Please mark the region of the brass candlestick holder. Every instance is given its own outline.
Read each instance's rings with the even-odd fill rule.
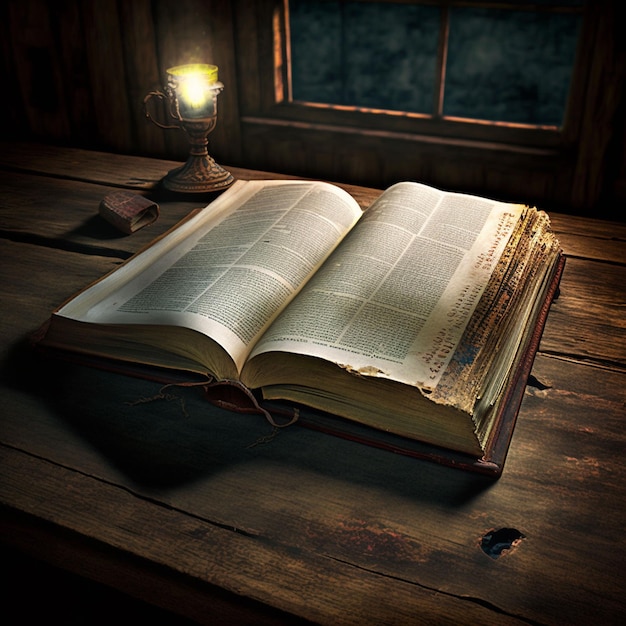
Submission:
[[[184,165],[169,172],[162,181],[165,188],[174,192],[191,193],[204,193],[222,190],[230,186],[234,180],[232,175],[218,164],[208,153],[208,134],[214,129],[217,122],[217,96],[223,89],[223,84],[217,80],[217,66],[202,64],[192,64],[173,67],[167,70],[168,79],[165,91],[153,91],[147,94],[143,101],[145,117],[162,129],[184,129],[190,144],[190,153],[188,159]],[[174,124],[165,124],[156,119],[149,111],[148,104],[154,97],[165,102],[167,114]]]

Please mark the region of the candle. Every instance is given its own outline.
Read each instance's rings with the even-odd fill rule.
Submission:
[[[144,97],[144,110],[146,117],[161,128],[168,129],[178,128],[184,130],[189,140],[190,146],[189,158],[185,164],[170,171],[163,179],[163,186],[170,191],[186,193],[206,193],[225,189],[233,183],[233,176],[216,163],[207,150],[207,135],[214,129],[217,122],[217,98],[225,86],[218,79],[218,69],[215,65],[201,64],[191,64],[172,67],[167,70],[167,85],[163,91],[152,91]],[[175,123],[163,123],[151,115],[148,104],[152,99],[158,100],[164,105],[167,118]]]
[[[195,120],[209,118],[215,114],[216,97],[220,90],[221,85],[217,83],[218,73],[218,67],[214,65],[202,64],[190,64],[173,67],[167,70],[169,78],[169,85],[173,92],[177,102],[178,110],[182,120]]]

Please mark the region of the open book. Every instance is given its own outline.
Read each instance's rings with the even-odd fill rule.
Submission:
[[[445,192],[417,183],[399,183],[386,190],[364,213],[350,194],[331,184],[313,181],[237,181],[233,187],[104,278],[82,291],[53,313],[41,344],[85,356],[207,375],[213,381],[231,382],[253,392],[261,402],[278,402],[313,408],[326,428],[349,436],[351,426],[365,429],[367,436],[354,435],[375,445],[390,436],[389,447],[400,450],[427,445],[451,451],[451,462],[499,474],[544,321],[562,268],[562,253],[544,212],[463,194]],[[458,463],[454,454],[471,461]]]

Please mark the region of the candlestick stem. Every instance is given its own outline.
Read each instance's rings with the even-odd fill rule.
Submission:
[[[190,121],[185,121],[181,124],[188,136],[190,147],[190,153],[188,159],[184,165],[169,172],[163,180],[163,184],[166,189],[177,192],[188,193],[211,192],[221,190],[231,185],[234,180],[232,174],[220,166],[208,153],[208,135],[215,126],[216,117],[208,120]]]

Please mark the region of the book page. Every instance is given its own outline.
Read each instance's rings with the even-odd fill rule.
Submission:
[[[399,183],[388,189],[372,206],[342,244],[259,342],[252,355],[266,351],[281,350],[319,356],[358,374],[385,377],[428,390],[436,387],[458,343],[523,208],[467,195],[447,193],[416,183]]]
[[[280,311],[295,295],[363,214],[357,202],[341,189],[326,183],[299,181],[237,181],[232,187],[194,217],[61,308],[56,314],[81,321],[104,324],[151,324],[184,326],[207,334],[226,349],[240,369],[253,343]]]

